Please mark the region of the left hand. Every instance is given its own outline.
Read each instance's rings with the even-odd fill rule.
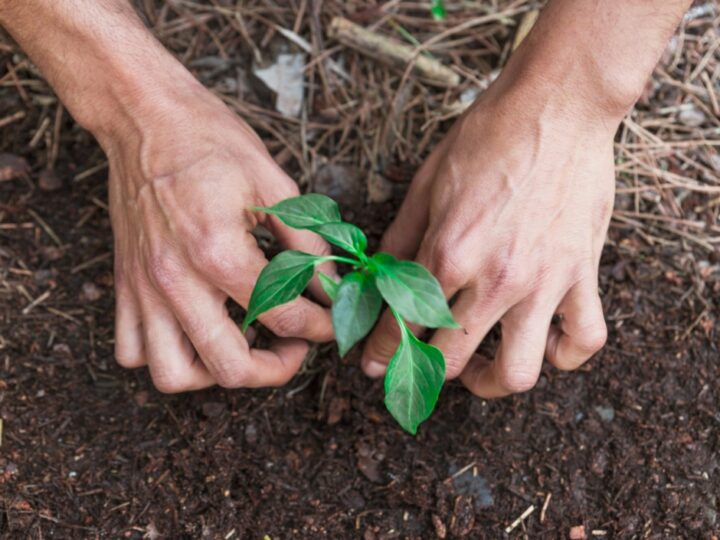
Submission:
[[[438,329],[430,342],[445,354],[447,379],[459,377],[472,392],[488,399],[531,389],[538,379],[544,356],[559,369],[575,369],[605,344],[606,327],[598,294],[598,265],[612,210],[614,193],[613,136],[618,123],[590,109],[586,115],[536,90],[517,85],[499,92],[495,84],[463,115],[419,170],[397,217],[384,236],[381,249],[402,258],[415,258],[437,276],[448,298],[455,298],[451,311],[464,330]],[[367,342],[361,363],[369,376],[381,376],[399,341],[399,330],[387,312]],[[494,324],[500,320],[503,335],[494,361],[489,362],[474,352]],[[556,313],[560,321],[557,326],[550,324]]]

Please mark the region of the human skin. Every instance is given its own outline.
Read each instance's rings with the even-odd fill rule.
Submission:
[[[444,352],[447,378],[459,377],[470,391],[485,398],[499,397],[532,389],[539,376],[544,357],[562,371],[576,369],[605,344],[607,332],[598,291],[599,260],[612,211],[614,194],[613,138],[622,118],[639,96],[660,55],[690,2],[683,0],[550,0],[535,26],[496,81],[457,122],[419,170],[398,215],[385,235],[380,248],[402,258],[415,258],[437,276],[448,298],[454,298],[452,312],[465,331],[439,329],[430,341]],[[399,328],[387,312],[367,342],[361,364],[369,376],[381,376],[399,341]],[[494,359],[485,358],[475,351],[492,326],[501,322],[501,340]],[[559,324],[552,324],[553,315],[558,315]]]
[[[561,369],[575,369],[604,343],[606,332],[597,290],[597,267],[613,203],[612,139],[620,119],[635,100],[689,2],[685,0],[550,0],[537,24],[496,81],[459,120],[417,174],[400,214],[383,239],[384,249],[406,258],[417,258],[438,276],[448,297],[456,297],[452,311],[465,331],[439,330],[432,340],[446,355],[448,378],[460,376],[471,391],[487,398],[529,389],[537,378],[544,356]],[[0,21],[37,64],[76,120],[97,138],[110,162],[109,195],[115,246],[116,318],[115,355],[124,367],[148,366],[156,387],[165,392],[192,390],[215,384],[228,387],[282,385],[297,371],[309,346],[305,340],[322,341],[333,337],[329,314],[323,306],[304,298],[266,312],[259,320],[281,338],[267,350],[252,349],[224,308],[228,296],[246,308],[254,282],[266,261],[251,234],[259,218],[286,247],[325,254],[329,247],[312,234],[287,228],[272,217],[253,214],[252,206],[269,205],[298,193],[295,183],[274,163],[254,131],[192,77],[150,34],[125,0],[0,0]],[[364,350],[363,367],[369,375],[380,376],[399,339],[396,326],[385,315]],[[492,324],[502,322],[502,341],[494,362],[474,354]],[[562,315],[560,326],[550,326],[555,313]]]

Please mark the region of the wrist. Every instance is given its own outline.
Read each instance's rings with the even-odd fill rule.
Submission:
[[[604,69],[576,48],[570,48],[566,45],[555,46],[548,42],[535,46],[530,44],[517,50],[496,82],[496,92],[516,92],[529,102],[541,103],[544,108],[554,110],[558,117],[585,122],[590,126],[602,125],[611,129],[613,133],[626,113],[630,110],[642,92],[645,80],[631,71],[625,78],[609,69]]]
[[[129,132],[152,128],[160,119],[180,114],[181,104],[196,101],[199,95],[204,103],[215,99],[152,35],[140,20],[127,0],[68,0],[60,3],[55,0],[27,0],[23,3],[0,1],[0,23],[8,30],[41,70],[69,111],[80,125],[92,132],[104,147]]]

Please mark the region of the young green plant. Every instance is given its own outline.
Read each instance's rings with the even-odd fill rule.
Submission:
[[[341,357],[370,332],[380,314],[383,301],[387,303],[401,331],[401,341],[388,366],[385,377],[385,405],[392,415],[405,430],[415,435],[419,424],[428,418],[433,411],[445,378],[445,361],[440,350],[419,340],[407,326],[406,321],[428,328],[457,328],[439,283],[427,269],[418,263],[399,260],[389,254],[380,252],[370,256],[366,253],[367,238],[359,228],[342,220],[338,206],[332,199],[320,194],[308,194],[284,200],[271,207],[253,209],[275,216],[290,227],[312,231],[346,252],[348,256],[331,255],[319,256],[292,250],[281,252],[273,258],[260,274],[253,290],[243,325],[243,331],[265,311],[293,300],[303,292],[314,275],[318,265],[330,261],[345,263],[353,269],[338,282],[320,271],[318,277],[323,288],[332,301],[332,322]]]

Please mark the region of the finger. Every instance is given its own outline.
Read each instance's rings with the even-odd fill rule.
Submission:
[[[463,327],[462,331],[442,328],[437,330],[430,342],[441,350],[445,358],[446,368],[446,379],[458,377],[482,341],[493,326],[501,317],[505,311],[505,307],[497,296],[488,295],[480,288],[475,285],[460,292],[452,308],[453,317]]]
[[[461,380],[470,391],[479,396],[486,398],[500,397],[529,390],[534,386],[540,373],[547,339],[547,332],[553,315],[537,307],[529,308],[526,302],[512,309],[502,321],[502,339],[495,360],[488,364],[478,355],[473,358],[461,375]]]
[[[142,319],[139,305],[134,293],[125,282],[120,273],[116,271],[115,284],[116,291],[115,322],[115,358],[120,365],[126,368],[134,368],[146,365]]]
[[[400,343],[401,333],[397,322],[389,310],[385,310],[376,326],[375,330],[370,335],[364,348],[361,360],[361,367],[367,376],[374,378],[381,377],[386,372],[387,365]]]
[[[595,278],[588,278],[575,285],[568,292],[558,308],[558,313],[561,317],[559,327],[553,325],[550,329],[547,343],[546,356],[553,365],[562,370],[572,370],[577,368],[603,347],[607,338],[607,329],[603,314],[602,305],[597,290],[597,282]]]
[[[431,178],[435,173],[443,153],[439,148],[431,154],[418,171],[399,210],[397,215],[383,236],[380,249],[402,259],[413,259],[416,255],[428,225],[431,182]]]
[[[144,325],[143,326],[146,346],[148,366],[155,388],[164,393],[175,393],[200,389],[213,385],[215,381],[203,364],[196,357],[195,350],[185,335],[182,328],[173,314],[158,296],[149,291],[145,296],[142,308]]]
[[[229,315],[225,306],[226,295],[223,291],[214,288],[190,272],[170,291],[165,291],[165,295],[184,330],[206,368],[218,384],[227,388],[274,386],[283,385],[296,373],[308,350],[308,346],[304,341],[296,339],[280,340],[267,351],[251,350],[243,334]]]
[[[232,231],[215,237],[212,241],[208,241],[194,259],[195,269],[241,306],[247,309],[253,289],[260,273],[268,262],[257,245],[253,236],[247,231]],[[330,311],[302,296],[293,301],[270,310],[259,316],[260,322],[280,337],[297,337],[319,342],[332,340],[333,334]],[[171,293],[176,286],[173,282],[173,275],[178,272],[172,268],[166,268],[161,273],[169,273],[170,282],[164,289],[166,293]]]

